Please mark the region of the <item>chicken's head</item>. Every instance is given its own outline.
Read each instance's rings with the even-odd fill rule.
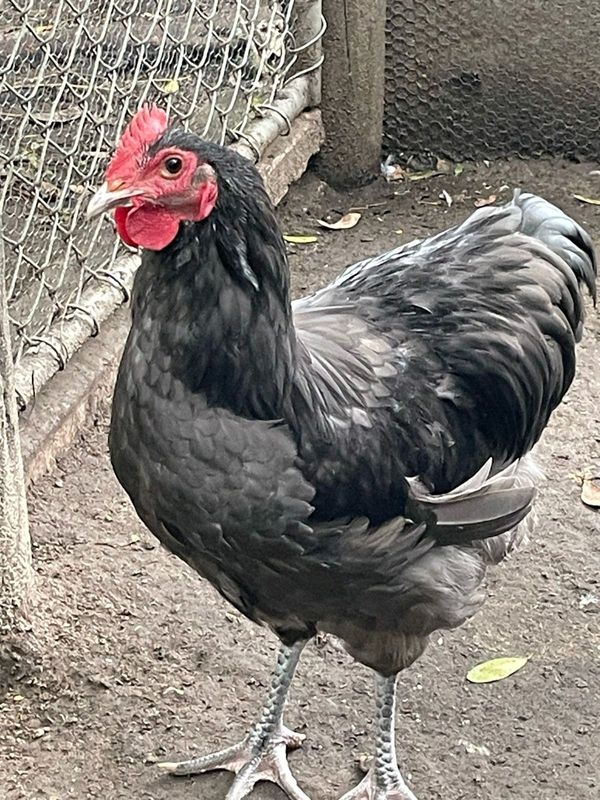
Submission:
[[[93,196],[88,207],[88,217],[94,217],[107,210],[115,209],[115,221],[118,233],[126,244],[153,250],[161,250],[171,243],[177,235],[181,221],[201,221],[211,213],[217,201],[218,188],[215,170],[201,155],[186,138],[193,136],[182,131],[169,129],[166,111],[154,106],[145,106],[134,116],[122,137],[106,172],[105,182]]]

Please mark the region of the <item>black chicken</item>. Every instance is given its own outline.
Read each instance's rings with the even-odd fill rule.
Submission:
[[[507,206],[479,209],[460,226],[354,265],[322,291],[291,304],[286,249],[271,202],[253,165],[237,154],[180,129],[169,129],[165,112],[151,106],[135,115],[108,169],[106,182],[89,203],[90,217],[113,208],[120,237],[144,250],[133,293],[133,321],[115,389],[109,446],[115,471],[147,527],[251,620],[272,627],[282,642],[270,696],[260,719],[244,741],[215,754],[164,767],[179,775],[226,768],[238,773],[227,798],[241,800],[260,779],[277,782],[293,800],[307,800],[289,771],[285,748],[299,745],[301,737],[284,727],[282,715],[287,690],[304,644],[320,630],[339,636],[353,657],[376,670],[377,728],[374,768],[344,800],[415,800],[397,768],[394,740],[395,676],[421,655],[433,630],[458,626],[482,605],[485,568],[502,560],[523,536],[535,492],[536,470],[529,454],[572,381],[583,318],[581,282],[594,292],[596,265],[591,239],[579,225],[541,197],[518,193]]]

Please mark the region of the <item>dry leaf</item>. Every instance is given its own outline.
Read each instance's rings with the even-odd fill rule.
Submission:
[[[346,230],[355,227],[358,222],[361,218],[361,214],[357,212],[351,212],[344,215],[334,223],[330,223],[324,220],[319,220],[317,221],[319,225],[325,228],[333,230]]]
[[[483,207],[494,204],[497,199],[496,195],[491,195],[486,198],[479,198],[475,200],[474,205],[478,208]]]
[[[162,89],[164,94],[174,94],[178,92],[180,87],[178,79],[171,79],[166,81]]]
[[[427,170],[423,171],[411,173],[407,176],[410,181],[418,181],[423,180],[444,174],[438,170]]]
[[[573,194],[573,197],[581,202],[592,205],[600,205],[600,198],[594,198],[581,195],[577,194]]]
[[[70,109],[41,110],[32,112],[32,117],[36,123],[63,124],[79,119],[81,116],[81,110],[78,108],[68,108]]]
[[[486,683],[493,682],[505,679],[519,670],[528,662],[529,657],[502,657],[483,662],[472,668],[467,674],[467,680],[473,683]]]
[[[318,241],[318,237],[315,235],[298,235],[284,234],[283,239],[289,243],[296,244],[306,244],[313,243]]]
[[[582,503],[594,508],[600,508],[600,476],[586,476],[583,480],[581,496]]]

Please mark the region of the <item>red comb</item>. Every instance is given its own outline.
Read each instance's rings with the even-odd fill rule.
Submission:
[[[168,127],[168,117],[166,111],[155,105],[144,105],[133,117],[124,132],[107,170],[106,175],[107,180],[113,178],[126,179],[138,169],[147,150],[153,144],[164,134]]]

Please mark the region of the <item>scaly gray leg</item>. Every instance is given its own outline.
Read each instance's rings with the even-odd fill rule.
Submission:
[[[396,758],[395,739],[396,676],[386,677],[376,674],[376,751],[374,765],[357,787],[343,796],[340,800],[418,800],[406,784],[399,770]]]
[[[304,736],[287,729],[281,721],[288,691],[298,662],[306,641],[300,641],[290,648],[281,646],[268,697],[260,718],[243,741],[225,749],[209,755],[180,762],[163,762],[157,766],[175,775],[194,775],[213,770],[227,770],[235,772],[236,776],[225,800],[241,800],[251,792],[255,784],[260,781],[270,781],[277,784],[292,800],[311,800],[299,787],[291,772],[287,762],[286,751],[301,746]]]

